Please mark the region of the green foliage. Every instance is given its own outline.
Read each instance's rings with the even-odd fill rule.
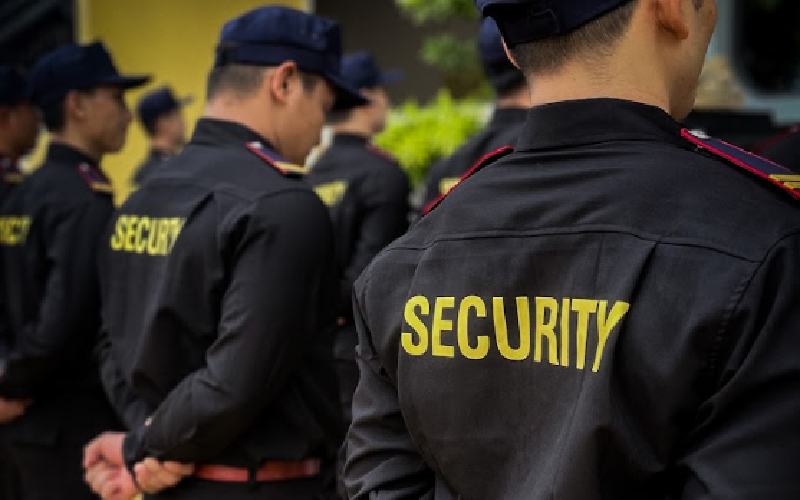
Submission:
[[[423,182],[428,170],[433,163],[452,154],[467,138],[479,130],[483,123],[485,107],[479,103],[468,101],[455,101],[447,90],[442,90],[431,104],[422,107],[414,101],[408,101],[398,110],[392,112],[386,130],[375,139],[377,145],[393,153],[399,160],[404,169],[415,186]]]
[[[418,24],[422,24],[433,21],[441,21],[455,17],[466,19],[478,19],[478,13],[473,0],[395,0],[399,7],[405,12]]]

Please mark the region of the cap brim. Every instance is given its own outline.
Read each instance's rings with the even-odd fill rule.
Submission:
[[[96,83],[99,85],[109,85],[118,86],[127,89],[132,89],[146,84],[151,80],[151,76],[119,76],[102,79]]]
[[[379,83],[382,85],[390,85],[398,82],[403,80],[404,76],[402,72],[398,70],[390,70],[385,72],[382,72],[379,79]]]
[[[338,75],[326,75],[325,77],[335,89],[337,93],[337,97],[334,105],[333,110],[338,111],[344,111],[352,108],[369,104],[368,100],[360,94],[358,90],[350,86]]]

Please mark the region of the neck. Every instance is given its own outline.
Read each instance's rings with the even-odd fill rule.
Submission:
[[[250,100],[243,100],[229,94],[223,94],[208,101],[203,116],[205,118],[227,121],[242,125],[256,132],[274,147],[278,147],[279,139],[275,127],[271,126],[270,119],[263,119],[269,116],[270,112],[264,112],[262,107],[256,107],[250,104]]]
[[[500,109],[507,108],[530,108],[530,93],[527,85],[524,85],[508,94],[496,99],[496,108]]]
[[[371,127],[367,124],[354,120],[334,125],[333,130],[335,134],[346,134],[357,135],[369,139],[372,135]]]
[[[583,61],[573,60],[557,71],[552,73],[536,75],[529,81],[531,105],[535,106],[562,101],[598,98],[612,98],[633,101],[657,107],[671,113],[669,93],[664,80],[660,78],[659,68],[654,64],[648,63],[652,58],[633,50],[620,49],[614,55],[599,61]],[[643,61],[632,66],[629,61]]]
[[[99,163],[104,153],[104,152],[93,146],[86,138],[70,129],[66,128],[63,132],[56,132],[52,133],[52,142],[66,145],[88,156],[97,163]]]
[[[155,150],[163,154],[174,154],[177,149],[168,138],[164,137],[156,136],[151,138],[150,145],[150,150]]]

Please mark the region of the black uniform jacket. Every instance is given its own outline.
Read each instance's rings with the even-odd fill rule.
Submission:
[[[129,465],[148,456],[179,461],[253,467],[268,459],[293,460],[330,455],[341,437],[336,388],[331,365],[331,333],[323,330],[331,321],[336,282],[331,227],[325,208],[303,180],[282,175],[291,168],[275,161],[264,140],[251,130],[233,122],[202,119],[185,151],[165,164],[125,202],[112,222],[101,256],[104,340],[100,344],[103,378],[107,393],[130,429],[124,448]],[[151,415],[149,427],[142,424]]]
[[[10,207],[11,202],[7,200],[14,198],[14,193],[24,178],[16,160],[0,155],[0,262],[2,262],[2,254],[7,246],[13,246],[16,234],[12,229],[16,227],[16,219],[4,216],[6,206]],[[0,264],[0,363],[9,351],[13,340],[11,332],[10,319],[6,311],[5,299],[4,272]]]
[[[339,314],[347,318],[351,317],[352,284],[378,252],[407,230],[409,210],[408,202],[409,188],[408,179],[396,161],[386,153],[372,146],[365,137],[352,134],[336,134],[332,144],[318,160],[308,178],[317,193],[327,206],[334,226],[338,261],[343,274],[340,289]]]
[[[12,431],[13,438],[31,433],[35,441],[50,442],[56,440],[63,405],[80,406],[76,398],[77,392],[103,409],[86,408],[87,412],[109,411],[101,390],[93,349],[98,337],[100,322],[100,308],[97,269],[97,252],[105,226],[113,210],[110,184],[94,160],[67,145],[52,143],[42,166],[19,186],[2,207],[2,262],[4,314],[10,326],[10,348],[0,380],[0,397],[15,399],[33,399],[34,403],[22,419],[12,424],[20,428]]]
[[[762,155],[767,158],[786,167],[791,169],[796,172],[800,173],[800,127],[798,130],[771,147]]]
[[[423,208],[445,193],[458,182],[463,175],[484,156],[505,146],[514,146],[527,118],[527,109],[519,108],[498,108],[494,112],[487,127],[473,136],[451,156],[435,164],[427,175]]]
[[[136,188],[140,185],[156,171],[161,165],[173,156],[155,149],[151,149],[151,150],[147,157],[139,166],[135,172],[131,180],[131,184]]]
[[[632,102],[602,99],[559,103],[533,108],[515,151],[466,179],[435,209],[376,258],[355,285],[361,378],[354,399],[345,478],[352,499],[431,498],[436,485],[466,499],[757,498],[800,498],[800,426],[800,271],[800,202],[785,191],[732,164],[700,151],[681,137],[680,125],[659,109]]]

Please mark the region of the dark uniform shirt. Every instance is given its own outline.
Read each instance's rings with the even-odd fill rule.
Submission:
[[[323,205],[302,179],[282,176],[283,165],[263,159],[257,147],[268,147],[258,135],[240,124],[203,118],[184,152],[165,164],[125,202],[112,222],[101,256],[104,336],[100,349],[104,384],[111,400],[131,429],[125,442],[125,458],[129,466],[145,457],[253,468],[266,460],[295,460],[331,456],[341,435],[331,358],[331,335],[324,327],[331,324],[335,277],[332,231]],[[142,422],[152,414],[152,422],[146,427]]]
[[[796,172],[800,173],[800,127],[798,131],[794,132],[764,152],[763,156]]]
[[[6,210],[14,211],[10,207],[12,203],[10,199],[14,197],[16,189],[24,178],[19,168],[16,160],[0,155],[0,263],[3,259],[2,254],[5,250],[6,242],[12,240],[10,220],[4,216]],[[13,339],[8,314],[6,314],[4,294],[6,293],[3,269],[0,265],[0,364],[8,353]]]
[[[173,156],[169,154],[155,149],[151,149],[150,153],[144,161],[138,167],[131,180],[131,185],[138,187],[158,169],[161,165]]]
[[[436,487],[468,499],[751,498],[798,498],[800,451],[800,307],[800,202],[785,191],[709,153],[699,152],[682,135],[680,125],[659,109],[632,102],[601,99],[558,103],[532,109],[516,151],[469,177],[404,236],[377,257],[355,285],[361,378],[355,395],[345,478],[352,499],[431,498]]]
[[[514,145],[525,122],[527,115],[527,109],[519,108],[498,108],[494,112],[490,121],[486,128],[473,136],[450,157],[435,164],[431,169],[426,180],[425,196],[423,207],[428,205],[455,185],[462,176],[485,155],[505,146]]]
[[[407,230],[409,210],[408,203],[409,185],[407,177],[396,161],[386,153],[372,146],[365,137],[352,134],[336,134],[331,145],[318,160],[308,179],[316,192],[327,206],[334,226],[338,261],[343,273],[340,289],[339,314],[348,318],[352,316],[352,284],[379,251]]]
[[[52,143],[42,166],[21,185],[3,207],[2,239],[3,243],[2,260],[4,312],[11,329],[11,345],[0,380],[0,397],[12,399],[33,399],[35,403],[21,419],[13,424],[27,429],[12,433],[17,437],[29,431],[35,440],[55,440],[60,430],[53,423],[63,417],[63,404],[78,405],[76,393],[81,393],[101,409],[87,408],[87,412],[110,413],[102,395],[96,363],[92,353],[99,333],[100,311],[97,266],[97,250],[107,222],[113,210],[110,184],[92,159],[67,145]]]

